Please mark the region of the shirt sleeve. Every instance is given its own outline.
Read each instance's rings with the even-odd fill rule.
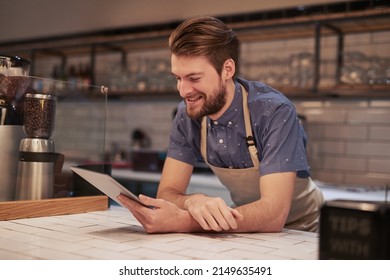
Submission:
[[[260,143],[258,143],[260,150],[260,174],[263,175],[274,173],[287,172],[297,172],[298,177],[306,177],[310,176],[307,161],[305,146],[305,136],[301,127],[298,116],[292,104],[285,103],[281,103],[274,111],[270,112],[268,116],[264,119],[264,123],[256,124],[256,126],[263,126],[264,130],[259,127],[254,127],[257,134],[257,139],[260,139]]]

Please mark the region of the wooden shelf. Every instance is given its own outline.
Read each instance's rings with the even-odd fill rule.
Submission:
[[[313,89],[306,88],[300,89],[301,88],[285,87],[274,87],[278,90],[287,96],[292,99],[313,98],[319,98],[323,99],[334,98],[356,98],[373,99],[371,98],[379,99],[390,99],[390,85],[350,85],[345,84],[337,86],[324,88],[325,87],[320,87],[317,91],[313,91]]]
[[[332,98],[343,97],[350,98],[354,97],[363,98],[377,98],[390,99],[390,86],[384,85],[346,85],[342,85],[326,88],[322,87],[315,91],[311,88],[300,88],[285,86],[275,86],[273,87],[290,98]],[[146,90],[144,91],[128,91],[110,92],[107,98],[111,101],[127,99],[140,101],[147,100],[147,101],[170,100],[179,102],[183,100],[175,90],[159,91],[152,91]],[[88,97],[93,98],[100,99],[104,96],[98,94],[94,94]],[[75,97],[70,96],[62,98],[65,100],[74,100]]]

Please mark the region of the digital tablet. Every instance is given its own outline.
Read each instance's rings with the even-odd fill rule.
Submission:
[[[107,174],[88,170],[82,168],[76,167],[70,167],[73,172],[77,174],[99,190],[119,204],[119,205],[124,206],[116,197],[122,194],[131,199],[139,203],[144,206],[149,207],[142,202],[138,197],[129,190],[123,186],[113,178]]]

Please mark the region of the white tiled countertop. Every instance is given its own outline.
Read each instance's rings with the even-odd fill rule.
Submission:
[[[0,259],[7,260],[52,259],[56,260],[107,259],[111,260],[136,259],[169,260],[204,259],[208,260],[223,259],[271,259],[300,259],[305,260],[318,259],[318,235],[313,233],[289,230],[284,230],[280,233],[218,234],[220,233],[200,234],[147,234],[128,210],[118,206],[111,206],[109,210],[69,215],[4,221],[0,221]]]

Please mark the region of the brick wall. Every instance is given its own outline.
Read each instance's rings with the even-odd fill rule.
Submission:
[[[295,104],[299,113],[306,116],[306,130],[309,136],[308,155],[314,178],[327,182],[342,184],[383,185],[390,183],[390,100],[363,100],[300,101],[296,101]]]
[[[56,128],[53,137],[55,141],[57,151],[65,153],[68,157],[83,160],[97,160],[103,158],[104,151],[112,153],[115,145],[119,151],[129,152],[131,145],[131,135],[134,129],[140,128],[148,134],[151,140],[151,148],[157,150],[165,150],[168,144],[168,135],[171,128],[172,114],[177,105],[177,102],[138,102],[119,102],[117,101],[109,102],[106,107],[103,102],[77,102],[58,102],[57,106],[56,121]],[[107,108],[107,117],[105,120],[105,111]]]

